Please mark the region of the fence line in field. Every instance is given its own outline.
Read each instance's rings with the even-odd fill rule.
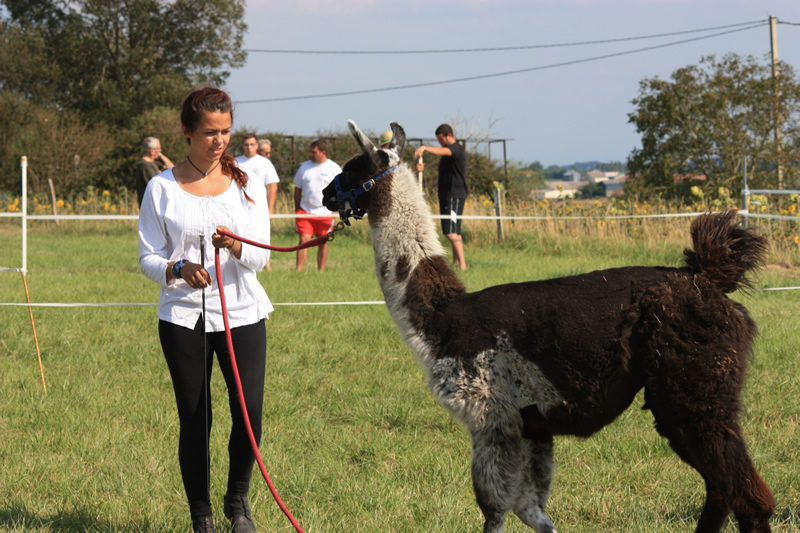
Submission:
[[[12,303],[0,302],[0,307],[38,307],[61,308],[98,307],[156,307],[158,303],[29,303]],[[280,303],[272,302],[272,306],[326,306],[345,305],[349,306],[358,305],[385,305],[385,301],[379,301],[321,302],[288,302]],[[800,290],[800,286],[782,287],[754,289],[759,292],[776,291]]]
[[[39,307],[69,308],[84,307],[154,307],[158,305],[157,303],[33,303],[29,304],[25,303],[6,303],[0,302],[0,306]],[[272,302],[272,306],[321,306],[344,305],[385,305],[385,301],[354,301],[352,302],[292,302],[278,303]]]
[[[0,271],[27,272],[27,222],[33,220],[76,221],[80,220],[89,221],[113,220],[120,221],[138,221],[138,215],[112,215],[104,214],[82,215],[27,215],[27,195],[23,192],[22,208],[20,212],[0,213],[0,218],[20,218],[22,222],[22,268],[14,268],[0,266]],[[430,214],[435,219],[445,219],[456,218],[464,220],[474,220],[513,221],[527,221],[614,220],[637,219],[675,218],[696,217],[702,213],[689,213],[626,215],[567,216],[515,216],[493,215],[464,215],[454,216],[450,215]],[[317,219],[323,217],[311,215],[285,214],[275,214],[270,217],[276,219],[285,219],[306,218]],[[743,216],[747,216],[746,212],[740,211]]]
[[[21,156],[22,203],[20,212],[0,213],[0,218],[21,218],[22,226],[22,268],[6,267],[0,266],[0,272],[27,272],[27,220],[138,220],[138,215],[27,215],[27,156]],[[531,221],[584,220],[618,220],[641,219],[676,218],[695,217],[702,214],[698,212],[663,214],[625,215],[597,215],[551,216],[542,215],[526,216],[503,216],[499,209],[496,215],[446,215],[432,214],[433,219],[492,220],[496,221],[501,235],[501,221],[527,220]],[[748,189],[746,174],[743,179],[742,200],[742,207],[737,213],[743,217],[746,228],[748,218],[791,221],[800,222],[800,217],[792,216],[749,213],[750,195],[755,194],[800,194],[800,190],[782,190]],[[288,218],[322,218],[314,215],[274,214],[271,218],[283,219]],[[319,305],[334,305],[334,303]]]

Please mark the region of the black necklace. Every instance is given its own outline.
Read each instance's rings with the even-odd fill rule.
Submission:
[[[187,155],[187,160],[195,169],[206,177],[218,166],[221,160],[218,160],[216,164],[210,169],[206,172],[204,172],[197,167],[191,160]]]

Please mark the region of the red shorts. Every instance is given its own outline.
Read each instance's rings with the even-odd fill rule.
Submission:
[[[334,217],[321,217],[317,218],[296,218],[296,233],[303,235],[322,236],[327,234],[332,229]],[[301,209],[297,209],[296,214],[301,215],[307,215],[308,213]]]

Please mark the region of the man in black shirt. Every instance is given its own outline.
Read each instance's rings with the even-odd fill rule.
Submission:
[[[445,235],[450,241],[452,246],[454,264],[463,270],[467,270],[461,233],[461,218],[468,193],[466,183],[467,168],[465,149],[455,140],[452,128],[446,124],[442,124],[435,131],[436,137],[441,147],[421,145],[415,152],[414,157],[419,160],[426,151],[440,157],[438,172],[438,194],[441,214],[448,218],[442,218],[442,228]],[[422,172],[424,168],[424,163],[417,163],[417,171]]]

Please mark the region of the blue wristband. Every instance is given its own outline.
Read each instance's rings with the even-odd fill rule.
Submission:
[[[181,270],[184,264],[188,262],[186,259],[181,259],[183,260],[178,261],[173,264],[171,268],[172,274],[175,279],[182,279]]]

